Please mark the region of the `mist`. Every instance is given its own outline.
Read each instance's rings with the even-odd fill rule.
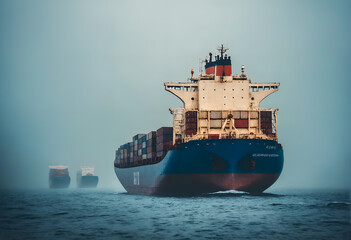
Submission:
[[[229,47],[228,54],[232,56],[233,73],[240,73],[240,65],[245,65],[247,75],[254,82],[280,82],[280,89],[262,102],[261,107],[278,107],[278,138],[284,149],[285,165],[281,176],[272,188],[347,188],[351,187],[350,118],[351,60],[350,1],[205,1],[86,1],[2,0],[0,4],[0,162],[0,188],[48,188],[48,166],[55,164],[67,165],[72,179],[70,188],[75,187],[75,175],[80,166],[95,166],[95,173],[100,177],[99,186],[123,190],[115,175],[113,166],[115,150],[138,133],[147,133],[160,127],[173,125],[168,108],[183,107],[179,100],[164,90],[163,82],[185,81],[190,75],[191,68],[195,70],[195,75],[199,74],[199,60],[204,58],[222,43]]]

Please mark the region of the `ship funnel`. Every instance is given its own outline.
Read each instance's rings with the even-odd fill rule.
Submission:
[[[214,57],[214,61],[212,61],[212,53],[208,53],[210,57],[208,62],[206,62],[205,67],[205,73],[208,74],[213,74],[217,76],[232,76],[231,59],[229,55],[228,57],[226,53],[224,56],[224,54],[229,48],[223,46],[223,43],[218,49],[220,53],[221,54]]]

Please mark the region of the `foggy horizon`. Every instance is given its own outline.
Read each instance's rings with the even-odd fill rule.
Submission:
[[[168,108],[182,107],[182,101],[164,90],[163,82],[182,82],[189,78],[191,69],[195,70],[195,75],[199,75],[199,59],[203,59],[221,44],[229,47],[227,54],[232,57],[232,74],[239,74],[241,65],[245,65],[245,72],[253,82],[280,82],[279,91],[269,96],[261,103],[261,107],[278,108],[278,141],[284,146],[284,170],[276,183],[265,192],[276,189],[351,189],[350,125],[348,120],[351,116],[349,109],[351,82],[350,66],[351,62],[351,33],[349,29],[351,5],[350,1],[237,1],[106,1],[6,1],[0,1],[0,107],[1,111],[0,130],[1,167],[0,172],[0,189],[19,189],[48,188],[49,165],[68,165],[71,179],[70,188],[76,188],[76,173],[81,166],[94,166],[99,179],[98,188],[115,188],[119,191],[124,190],[114,172],[115,151],[121,145],[131,141],[134,135],[154,131],[163,126],[172,126],[172,118]]]

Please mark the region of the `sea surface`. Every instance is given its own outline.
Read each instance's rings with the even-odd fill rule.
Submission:
[[[0,239],[351,239],[350,192],[327,190],[320,191],[304,190],[287,190],[273,191],[260,195],[253,195],[236,192],[226,192],[190,197],[160,197],[132,195],[112,189],[96,189],[23,190],[0,190]]]

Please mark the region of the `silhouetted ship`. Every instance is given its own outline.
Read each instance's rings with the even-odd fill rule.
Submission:
[[[49,166],[50,169],[49,174],[49,187],[52,188],[68,188],[71,180],[69,175],[68,168],[67,166],[55,165],[57,166]]]
[[[211,52],[205,62],[205,73],[193,78],[193,69],[191,73],[191,77],[187,82],[165,83],[165,89],[179,98],[184,104],[183,108],[169,109],[173,116],[173,127],[164,127],[146,134],[138,134],[133,137],[133,141],[120,146],[116,152],[114,167],[117,176],[123,186],[129,193],[162,195],[199,194],[230,190],[235,190],[253,193],[261,193],[273,184],[280,176],[283,166],[283,149],[277,138],[277,109],[260,109],[260,102],[269,95],[277,91],[280,83],[254,83],[246,76],[243,65],[240,74],[232,76],[231,58],[225,54],[227,49],[222,46],[218,48],[220,55],[215,56],[213,61]]]
[[[98,181],[98,175],[97,177],[94,173],[94,167],[81,167],[81,168],[77,173],[77,186],[80,188],[93,188],[97,187]]]

